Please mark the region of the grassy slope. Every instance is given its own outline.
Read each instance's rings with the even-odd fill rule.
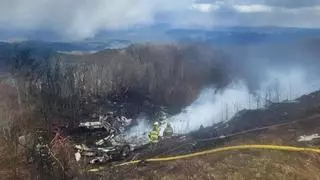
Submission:
[[[153,163],[146,166],[127,166],[119,168],[111,168],[109,171],[101,173],[103,177],[111,179],[200,179],[234,179],[238,180],[245,179],[297,179],[301,180],[320,179],[320,155],[303,153],[288,152],[284,152],[268,150],[244,150],[240,151],[233,151],[209,155],[191,159],[160,163]],[[320,145],[320,141],[313,141],[312,144],[308,143],[300,143],[296,142],[296,138],[301,135],[316,133],[320,131],[320,116],[313,116],[305,121],[271,129],[265,132],[259,133],[252,133],[236,137],[227,141],[225,145],[254,144],[268,144],[285,145],[308,146],[315,146]]]

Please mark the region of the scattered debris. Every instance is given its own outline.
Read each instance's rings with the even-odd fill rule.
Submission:
[[[99,129],[103,128],[103,124],[101,122],[97,121],[95,122],[88,122],[80,123],[79,127],[82,128],[80,127],[84,127],[90,129]]]
[[[20,136],[18,139],[19,144],[24,145],[26,144],[26,137],[24,136]]]
[[[105,115],[99,115],[99,121],[89,122],[80,123],[79,128],[86,128],[92,130],[102,129],[106,130],[106,134],[109,134],[104,138],[98,140],[94,143],[95,147],[88,147],[84,144],[79,145],[75,145],[75,149],[77,149],[77,153],[75,153],[76,160],[79,161],[82,156],[94,157],[88,162],[91,164],[101,163],[105,163],[112,160],[122,159],[130,155],[130,154],[137,146],[132,139],[128,139],[123,135],[125,128],[131,125],[133,119],[129,119],[123,116],[119,117],[114,116],[112,112],[110,112]]]
[[[96,168],[92,169],[89,169],[88,172],[97,172],[101,170],[97,168]]]
[[[77,148],[81,158],[81,155],[91,157],[95,156],[90,162],[90,164],[100,163],[104,163],[109,161],[110,160],[117,160],[122,159],[130,155],[131,150],[129,146],[125,144],[121,146],[114,146],[99,148],[84,148],[80,146],[82,145],[77,145],[76,148]]]
[[[89,151],[93,149],[89,149],[86,145],[82,144],[80,145],[75,145],[75,148],[81,151]]]
[[[107,142],[109,142],[115,135],[114,134],[110,134],[110,135],[104,138],[99,140],[96,142],[95,141],[95,145],[100,146],[106,143]]]
[[[81,158],[80,150],[78,150],[75,154],[75,158],[77,162],[79,162]]]
[[[109,161],[107,160],[110,160],[109,156],[107,156],[103,155],[105,156],[96,157],[89,162],[90,164],[105,163]]]
[[[106,163],[111,161],[122,160],[130,156],[132,152],[141,148],[146,147],[146,145],[150,143],[150,139],[148,137],[148,132],[144,132],[143,134],[135,135],[135,136],[126,131],[133,121],[133,119],[127,118],[124,116],[116,116],[115,113],[111,112],[104,114],[101,113],[91,117],[92,121],[83,122],[79,124],[79,128],[84,128],[90,130],[89,134],[94,136],[92,137],[97,137],[95,142],[89,142],[90,146],[83,144],[75,145],[76,152],[75,157],[78,162],[82,156],[91,157],[89,164],[95,164]],[[167,124],[167,116],[163,111],[159,118],[159,129],[161,125],[163,130]],[[103,130],[101,135],[98,130]],[[100,135],[106,136],[102,139]],[[96,136],[97,132],[99,132],[99,136]],[[131,156],[134,158],[138,158]]]
[[[320,136],[317,134],[314,134],[310,135],[309,136],[307,135],[299,136],[298,141],[299,142],[301,142],[312,141],[312,140],[320,138]]]
[[[124,132],[125,128],[126,128],[131,125],[132,121],[132,119],[129,119],[123,116],[119,117],[113,116],[115,115],[111,112],[107,113],[109,114],[103,115],[99,115],[99,120],[97,121],[91,121],[83,122],[79,124],[79,128],[84,128],[92,130],[99,129],[105,129],[108,133],[113,134],[113,133],[118,134]]]

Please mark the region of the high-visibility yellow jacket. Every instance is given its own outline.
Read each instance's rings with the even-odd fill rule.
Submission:
[[[148,135],[151,142],[156,143],[159,141],[160,127],[154,127],[153,129]]]

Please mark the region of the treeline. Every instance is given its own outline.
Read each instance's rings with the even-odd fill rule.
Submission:
[[[132,92],[136,92],[152,99],[155,103],[168,106],[183,106],[187,105],[193,101],[203,87],[210,84],[214,84],[217,86],[224,86],[228,81],[228,75],[226,66],[227,60],[223,53],[216,50],[212,46],[202,45],[156,45],[147,44],[143,45],[133,45],[125,49],[115,50],[107,50],[95,54],[85,55],[70,55],[62,57],[62,62],[69,62],[77,66],[76,80],[78,84],[83,85],[84,90],[87,94],[102,95],[117,95],[118,98],[125,97],[123,93]]]
[[[95,98],[121,103],[126,102],[141,106],[147,101],[150,103],[169,107],[182,108],[194,101],[203,87],[209,85],[213,84],[217,87],[222,87],[228,83],[230,76],[226,64],[228,62],[226,56],[221,52],[212,47],[203,44],[191,45],[159,45],[146,44],[142,45],[133,45],[124,49],[102,51],[94,54],[80,55],[59,55],[47,56],[42,59],[32,57],[30,51],[19,51],[10,61],[11,70],[15,84],[19,91],[19,101],[26,106],[33,109],[43,116],[46,125],[49,125],[50,116],[64,114],[72,126],[78,123],[79,119],[85,108]]]

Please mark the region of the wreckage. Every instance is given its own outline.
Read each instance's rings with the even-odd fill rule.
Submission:
[[[90,164],[103,163],[104,163],[115,160],[121,160],[126,158],[131,155],[132,152],[138,148],[148,144],[149,142],[148,138],[140,137],[141,138],[136,137],[132,137],[126,136],[122,134],[116,136],[113,134],[111,134],[105,138],[99,140],[95,142],[95,147],[90,147],[90,148],[83,144],[79,145],[74,145],[77,150],[76,156],[79,156],[79,154],[82,156],[92,157],[93,158],[90,162]]]
[[[122,133],[125,129],[127,127],[131,125],[132,121],[132,119],[129,119],[123,116],[119,117],[115,117],[111,112],[105,115],[100,115],[98,121],[93,121],[83,122],[79,124],[79,128],[89,129],[90,130],[103,129],[107,131],[108,133],[113,134],[118,134]]]
[[[113,146],[100,148],[89,148],[85,145],[84,144],[80,145],[76,145],[75,148],[79,151],[75,154],[80,154],[80,157],[78,157],[79,160],[81,156],[93,157],[93,158],[94,159],[90,160],[90,164],[100,163],[104,163],[109,161],[112,160],[118,159],[122,159],[129,156],[131,151],[130,146],[126,145]]]
[[[126,158],[130,156],[132,152],[150,143],[150,140],[148,136],[147,130],[141,134],[137,135],[133,135],[127,132],[126,132],[132,123],[132,119],[129,119],[123,116],[115,116],[112,111],[107,113],[107,114],[99,116],[98,121],[93,121],[83,122],[79,124],[79,128],[83,128],[93,130],[93,133],[98,130],[102,130],[106,133],[104,138],[98,138],[92,143],[92,147],[89,147],[83,144],[74,146],[78,152],[74,155],[78,162],[82,156],[92,157],[90,164],[101,163],[105,163],[110,161],[121,160]],[[160,120],[160,124],[163,128],[166,123],[166,114],[161,113],[158,119]]]
[[[139,145],[130,140],[123,134],[127,127],[131,125],[133,119],[129,119],[123,116],[120,117],[114,116],[112,112],[110,112],[105,115],[100,115],[98,121],[92,121],[84,122],[79,124],[79,128],[93,130],[104,130],[107,135],[105,138],[99,139],[94,143],[95,147],[90,147],[90,148],[83,144],[79,145],[75,145],[75,149],[78,151],[75,155],[78,162],[82,156],[92,157],[93,158],[90,162],[90,164],[100,163],[104,163],[109,161],[123,159],[129,156],[132,151]],[[148,143],[148,139],[145,139],[143,144]]]

